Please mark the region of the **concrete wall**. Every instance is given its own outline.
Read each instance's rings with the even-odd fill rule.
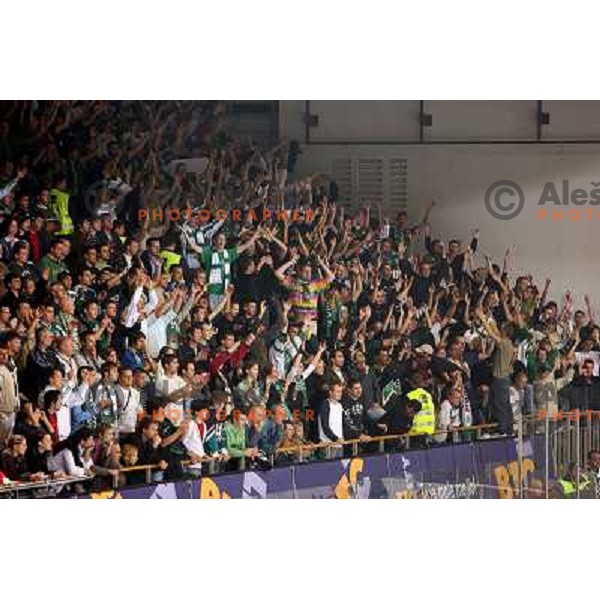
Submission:
[[[571,144],[541,145],[537,144],[429,145],[360,145],[350,142],[344,145],[305,145],[297,167],[298,174],[308,174],[315,171],[331,171],[332,160],[343,158],[406,158],[408,162],[408,204],[410,217],[417,221],[422,215],[424,206],[431,197],[437,201],[432,220],[434,231],[442,233],[446,239],[453,237],[468,239],[470,229],[477,227],[481,230],[482,250],[501,262],[505,249],[512,244],[516,244],[516,255],[513,261],[514,272],[531,272],[541,281],[547,276],[552,278],[551,295],[560,296],[569,288],[574,291],[579,304],[584,293],[592,293],[600,308],[600,282],[597,257],[600,253],[600,205],[568,206],[556,207],[551,204],[544,205],[550,216],[553,208],[563,208],[563,221],[539,218],[539,199],[547,182],[553,182],[562,201],[563,180],[569,180],[570,191],[578,188],[584,190],[587,197],[600,181],[600,144]],[[487,189],[498,180],[512,180],[523,189],[525,203],[521,214],[512,220],[498,220],[488,212],[484,200]],[[600,117],[594,121],[596,107],[586,102],[587,108],[582,114],[577,111],[578,107],[557,105],[544,108],[556,116],[553,136],[592,136],[594,131],[600,132]],[[519,106],[513,118],[508,128],[527,123],[526,112]],[[460,134],[455,123],[449,120],[445,130],[448,136]],[[569,220],[569,209],[579,209],[582,220],[577,222]],[[492,135],[500,135],[502,131],[492,122],[486,130]],[[290,115],[303,112],[301,105],[287,112],[288,121],[293,121]],[[355,124],[350,130],[355,138],[357,129]],[[512,199],[505,195],[501,202],[508,203]],[[592,120],[588,130],[583,123]],[[591,212],[592,220],[588,221],[587,210]],[[280,121],[280,133],[285,134]],[[485,118],[480,115],[478,119],[483,123]]]

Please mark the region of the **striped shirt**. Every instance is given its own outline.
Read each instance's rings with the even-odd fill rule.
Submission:
[[[329,282],[325,277],[308,282],[301,280],[292,283],[291,290],[288,299],[293,310],[298,316],[304,320],[316,320],[318,313],[318,302],[319,294],[328,288]]]

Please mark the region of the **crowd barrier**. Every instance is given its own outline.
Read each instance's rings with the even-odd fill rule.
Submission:
[[[545,471],[543,445],[537,448],[529,439],[503,438],[434,447],[422,450],[363,456],[278,467],[265,471],[253,470],[228,474],[203,475],[195,479],[154,484],[90,494],[79,497],[98,499],[187,499],[318,498],[356,499],[377,498],[516,498],[521,496],[524,484],[530,477],[537,476]],[[523,451],[519,457],[519,445]]]
[[[41,482],[13,482],[6,484],[0,486],[0,499],[12,498],[16,499],[24,497],[29,498],[34,497],[38,498],[49,497],[54,497],[59,493],[66,488],[70,488],[75,484],[88,482],[94,478],[91,477],[65,477],[58,479],[51,479]]]
[[[275,467],[277,456],[284,454],[291,455],[295,462],[302,463],[308,457],[316,457],[327,460],[331,459],[334,449],[344,448],[344,456],[357,457],[365,454],[365,447],[369,447],[369,453],[378,452],[385,455],[387,445],[394,443],[399,445],[400,449],[408,451],[413,447],[415,438],[422,442],[423,435],[410,434],[386,435],[347,440],[339,443],[326,442],[278,449],[277,454],[268,457],[271,467]],[[498,428],[495,422],[473,426],[456,428],[449,432],[449,436],[454,444],[463,440],[477,441],[487,437]],[[544,424],[539,415],[530,415],[522,418],[515,428],[515,435],[519,441],[527,437],[532,437],[535,444],[539,447],[540,441],[535,439],[535,434]],[[144,471],[146,484],[151,484],[153,480],[153,473],[159,469],[159,465],[139,465],[118,470],[112,478],[112,486],[116,489],[120,487],[120,481],[123,474]],[[223,464],[218,457],[204,456],[202,460],[202,472],[212,476],[222,473]],[[543,474],[546,480],[558,472],[556,451],[554,450],[548,461],[550,465]],[[524,471],[523,456],[520,454],[515,468],[520,472]],[[245,471],[247,464],[243,456],[239,465],[239,471]],[[546,419],[546,429],[553,429],[552,424],[548,425],[548,419]],[[429,439],[433,439],[436,435],[444,432],[436,431]],[[190,462],[183,462],[184,467]],[[518,491],[522,496],[522,488]],[[591,439],[588,435],[585,439]]]
[[[493,424],[459,429],[452,434],[455,442],[468,437],[469,441],[436,445],[416,450],[412,435],[369,437],[370,452],[365,452],[364,440],[348,440],[340,444],[323,443],[288,448],[279,452],[293,454],[297,463],[281,466],[271,457],[271,464],[264,469],[244,469],[243,460],[239,472],[219,472],[219,461],[212,457],[204,457],[202,471],[194,471],[194,478],[169,482],[153,483],[153,474],[159,465],[143,465],[120,469],[114,477],[114,489],[95,493],[79,494],[79,498],[331,498],[518,498],[527,497],[529,483],[534,480],[537,486],[542,488],[542,496],[552,497],[552,489],[571,463],[584,467],[589,450],[600,448],[600,412],[577,420],[536,415],[520,419],[514,437],[488,438],[488,430],[497,427]],[[82,480],[71,479],[34,484],[23,484],[0,487],[0,497],[18,497],[32,491]],[[146,485],[118,489],[120,475],[133,471],[145,471]],[[351,449],[351,457],[336,459],[331,458],[332,450],[341,446]],[[398,451],[389,451],[388,442],[402,442]],[[319,452],[319,461],[301,462],[310,455],[314,457]]]
[[[408,433],[397,435],[365,436],[359,439],[352,439],[334,443],[330,442],[311,443],[278,449],[276,454],[268,457],[271,467],[275,466],[277,457],[282,454],[292,456],[294,460],[301,463],[308,457],[318,453],[320,458],[330,460],[335,449],[344,448],[352,458],[364,453],[365,444],[369,446],[372,452],[374,447],[383,455],[386,451],[386,444],[395,442],[400,444],[403,450],[409,450],[415,438],[423,439],[423,435]],[[479,439],[488,432],[496,429],[498,424],[492,423],[474,426],[455,428],[450,433],[454,441],[458,441],[460,436],[469,436],[474,440]],[[150,464],[148,465],[138,465],[119,469],[112,477],[112,484],[115,489],[120,487],[120,475],[144,471],[146,483],[152,483],[153,472],[159,469],[159,464]],[[210,475],[216,475],[219,471],[223,461],[218,457],[205,455],[202,459],[203,470]],[[239,470],[243,472],[246,468],[246,458],[242,456],[239,460]],[[182,461],[183,466],[189,466],[190,461]],[[444,432],[437,431],[433,435],[439,434]]]

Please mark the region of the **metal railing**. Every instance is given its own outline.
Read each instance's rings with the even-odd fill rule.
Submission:
[[[581,488],[581,472],[586,465],[588,455],[591,451],[600,449],[600,411],[581,411],[574,410],[555,416],[546,415],[541,427],[539,419],[532,434],[532,436],[544,436],[546,461],[545,488],[546,498],[550,497],[550,468],[552,468],[555,479],[558,479],[566,474],[570,465],[574,464],[576,468],[576,497],[580,498]]]
[[[386,453],[386,442],[398,441],[402,443],[402,450],[410,450],[411,439],[418,438],[432,438],[437,435],[448,434],[453,436],[454,440],[463,433],[472,433],[474,437],[473,441],[481,440],[485,430],[494,430],[498,427],[496,423],[489,423],[480,425],[437,431],[432,434],[424,435],[420,433],[412,433],[377,436],[366,436],[362,438],[345,440],[338,442],[329,442],[311,443],[283,448],[278,448],[268,459],[273,467],[277,456],[283,454],[297,454],[299,462],[318,451],[322,450],[325,455],[321,457],[328,461],[332,458],[333,450],[352,445],[352,453],[349,457],[354,457],[360,454],[361,446],[365,444],[377,444],[377,452]],[[123,474],[145,471],[145,481],[148,485],[153,482],[152,477],[153,472],[160,469],[159,464],[150,464],[119,468],[112,477],[113,488],[117,489],[120,485],[120,478]],[[205,455],[194,464],[202,463],[207,465],[207,474],[211,475],[216,473],[219,463],[225,462],[221,457]],[[239,466],[237,472],[246,470],[247,459],[245,456],[237,457]],[[191,466],[191,460],[181,461],[182,466]],[[436,442],[433,446],[444,445]]]
[[[519,487],[517,497],[524,497],[528,486],[523,477],[524,439],[543,439],[545,447],[545,475],[539,477],[545,479],[545,495],[550,498],[551,482],[565,472],[569,464],[574,463],[580,467],[584,464],[589,452],[600,447],[600,413],[582,413],[578,420],[571,418],[571,412],[560,417],[547,415],[543,420],[538,414],[525,416],[518,420],[514,436],[517,442],[518,474]],[[292,456],[294,461],[300,463],[317,456],[321,461],[339,457],[339,449],[350,447],[350,452],[345,452],[344,457],[349,458],[368,454],[385,453],[396,443],[395,450],[410,451],[414,438],[433,440],[435,435],[448,435],[448,442],[432,443],[426,447],[437,447],[462,441],[467,442],[482,441],[488,437],[485,433],[497,429],[496,423],[478,425],[435,432],[429,435],[411,433],[392,435],[370,436],[336,442],[309,443],[279,448],[272,454],[264,458],[274,467],[280,456]],[[0,496],[17,496],[76,483],[90,482],[94,477],[68,477],[44,482],[14,482],[0,487]],[[144,472],[146,485],[153,483],[153,473],[161,469],[159,463],[117,468],[110,477],[113,490],[123,487],[123,476],[131,473]],[[221,472],[219,465],[226,462],[221,456],[206,456],[193,464],[200,464],[208,476]],[[227,472],[245,471],[251,459],[242,455],[236,458],[237,468]],[[182,467],[189,468],[192,464],[192,460],[181,461]],[[579,473],[577,484],[579,496]]]
[[[52,479],[48,479],[44,481],[29,482],[13,481],[0,485],[0,496],[17,498],[22,495],[31,495],[31,493],[41,493],[45,491],[55,491],[59,488],[63,488],[72,484],[92,481],[94,478],[90,476],[82,477],[70,477],[66,476],[60,478]]]

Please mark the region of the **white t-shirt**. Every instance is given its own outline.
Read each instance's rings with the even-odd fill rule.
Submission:
[[[447,440],[449,427],[461,427],[460,407],[453,406],[448,400],[444,400],[441,404],[437,419],[437,425],[436,429],[444,433],[440,433],[434,437],[435,441],[439,443],[442,443]]]
[[[156,395],[163,398],[167,398],[172,393],[186,386],[186,382],[180,375],[168,376],[164,374],[158,378],[155,385]]]
[[[339,439],[343,439],[343,410],[341,402],[333,402],[329,400],[325,400],[329,403],[329,421],[328,425],[334,435]],[[322,426],[321,418],[319,416],[319,435],[321,442],[330,442],[331,440],[326,436]]]
[[[118,385],[116,389],[119,405],[120,414],[118,423],[120,433],[135,433],[140,405],[140,396],[139,391],[133,388],[125,389]]]
[[[162,348],[167,345],[167,329],[170,323],[176,318],[177,314],[171,309],[157,318],[154,313],[149,316],[147,320],[147,347],[148,355],[153,359],[157,358]]]
[[[188,429],[186,434],[182,441],[183,444],[188,452],[192,453],[199,456],[204,456],[205,453],[202,440],[199,431],[196,421],[190,420],[188,425]]]

